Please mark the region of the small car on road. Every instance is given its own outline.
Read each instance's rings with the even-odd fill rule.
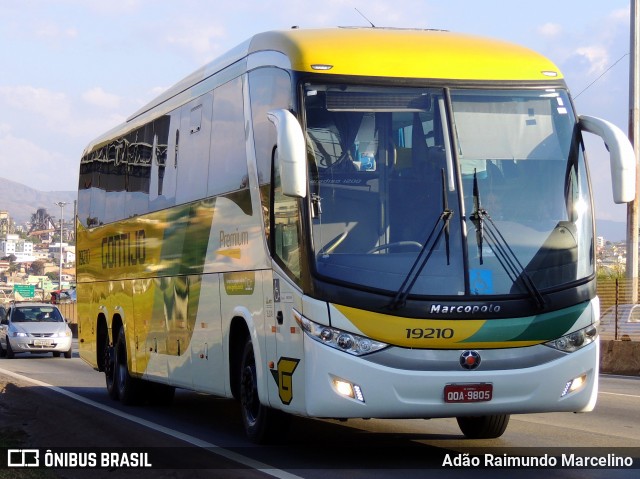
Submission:
[[[54,357],[59,357],[61,353],[67,358],[72,358],[72,332],[64,318],[56,306],[49,303],[23,302],[15,302],[10,304],[4,316],[0,318],[0,356],[11,359],[18,353],[34,353],[38,354],[52,352]]]

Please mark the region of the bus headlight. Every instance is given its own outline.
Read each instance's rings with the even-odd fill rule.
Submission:
[[[552,341],[544,343],[547,346],[565,352],[574,352],[586,346],[596,340],[598,336],[597,324],[592,324],[592,325],[577,331],[572,332]]]
[[[296,321],[304,332],[312,339],[333,348],[356,356],[360,356],[380,350],[388,346],[388,344],[352,333],[328,326],[318,324],[310,320],[294,310],[293,314]]]

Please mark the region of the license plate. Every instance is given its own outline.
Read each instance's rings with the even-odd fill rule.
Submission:
[[[54,343],[50,340],[36,339],[34,341],[34,346],[50,346]]]
[[[489,383],[480,383],[476,384],[449,384],[444,387],[444,399],[446,403],[460,403],[483,402],[489,401],[492,399],[493,389],[493,385]]]

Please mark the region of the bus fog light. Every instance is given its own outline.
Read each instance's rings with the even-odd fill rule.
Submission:
[[[359,385],[350,382],[343,379],[337,378],[333,378],[333,386],[337,393],[343,396],[355,399],[361,402],[364,402],[364,397],[361,389]]]
[[[563,391],[560,397],[565,397],[566,395],[576,391],[582,388],[587,382],[587,374],[583,372],[583,374],[567,382]]]

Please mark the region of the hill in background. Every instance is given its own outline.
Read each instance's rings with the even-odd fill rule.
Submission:
[[[77,192],[73,191],[57,191],[43,192],[16,182],[0,177],[0,211],[8,211],[15,224],[19,225],[31,220],[31,215],[35,213],[38,208],[45,208],[52,217],[59,219],[60,215],[60,209],[55,203],[62,201],[68,203],[64,210],[65,222],[73,217],[73,203],[77,198]]]

